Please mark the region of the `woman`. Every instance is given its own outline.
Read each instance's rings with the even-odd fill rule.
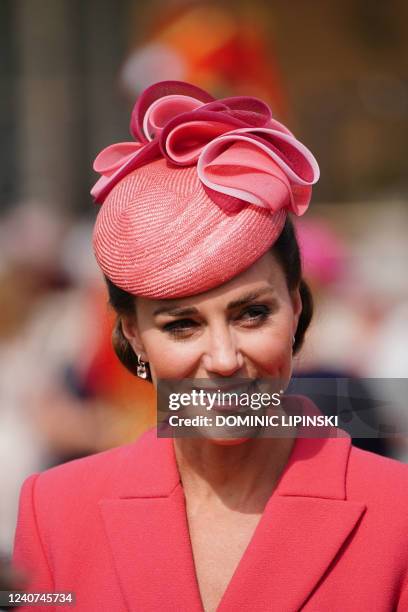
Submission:
[[[14,562],[31,577],[30,590],[75,591],[78,610],[193,611],[300,611],[408,610],[408,467],[351,447],[350,438],[333,429],[323,438],[290,435],[273,437],[243,431],[241,437],[217,437],[208,432],[181,437],[159,437],[153,428],[133,444],[69,463],[29,478],[22,489]],[[293,355],[300,347],[311,317],[312,299],[302,278],[298,246],[287,212],[304,213],[319,172],[314,156],[281,124],[274,120],[266,104],[251,98],[212,99],[206,92],[185,83],[167,82],[154,85],[140,96],[132,115],[131,130],[138,142],[116,144],[100,153],[94,167],[102,175],[92,192],[101,207],[95,227],[94,246],[97,259],[107,279],[110,301],[118,315],[114,338],[116,352],[128,368],[157,385],[159,380],[197,380],[208,389],[230,389],[240,381],[279,380],[284,389],[290,379]],[[304,413],[317,413],[306,398],[299,400]]]

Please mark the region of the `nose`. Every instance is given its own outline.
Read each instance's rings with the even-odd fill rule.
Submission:
[[[236,341],[233,331],[226,326],[212,330],[210,334],[207,349],[203,357],[203,365],[207,371],[220,376],[229,376],[233,375],[243,367],[243,358]]]

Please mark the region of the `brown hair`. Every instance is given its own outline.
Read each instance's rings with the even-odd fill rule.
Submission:
[[[301,256],[295,230],[292,222],[288,216],[284,227],[279,237],[271,248],[271,252],[276,256],[284,272],[289,292],[299,288],[300,295],[302,302],[302,309],[295,335],[295,340],[292,353],[296,354],[300,349],[304,341],[305,334],[309,326],[313,313],[313,299],[309,288],[302,276]],[[116,321],[112,336],[113,347],[122,364],[133,374],[137,375],[138,358],[123,333],[122,326],[122,316],[132,316],[135,312],[135,296],[121,289],[112,283],[109,279],[105,277],[109,295],[109,302],[117,314]],[[148,380],[151,380],[150,372],[147,364]]]

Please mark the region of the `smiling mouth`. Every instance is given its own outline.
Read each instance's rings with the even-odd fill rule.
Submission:
[[[190,389],[198,392],[202,391],[206,393],[237,393],[238,395],[244,393],[250,393],[254,391],[257,387],[257,383],[258,379],[252,379],[243,383],[236,384],[231,383],[227,385],[228,384],[223,384],[207,386],[199,385],[201,386],[194,386]]]
[[[197,392],[203,391],[212,395],[219,393],[220,402],[216,402],[210,406],[215,413],[242,414],[246,413],[251,409],[248,404],[240,405],[239,400],[240,396],[244,394],[250,396],[257,388],[257,379],[253,379],[250,381],[246,381],[246,384],[225,385],[195,388]],[[225,394],[233,397],[229,397],[229,401],[225,402],[226,398],[221,397]],[[236,394],[236,401],[234,401],[234,397]],[[211,405],[209,401],[207,405]]]

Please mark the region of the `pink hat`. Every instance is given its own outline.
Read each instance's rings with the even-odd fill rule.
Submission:
[[[273,118],[269,107],[257,98],[235,97],[215,100],[206,92],[188,83],[169,81],[153,85],[142,93],[133,110],[130,128],[136,141],[116,144],[104,149],[95,160],[94,169],[102,175],[91,192],[96,202],[102,204],[94,229],[94,247],[97,260],[105,275],[119,287],[135,295],[158,299],[182,297],[197,294],[220,285],[246,269],[271,247],[281,233],[288,210],[301,216],[309,205],[312,187],[319,177],[319,168],[311,152],[295,138],[287,128]]]

